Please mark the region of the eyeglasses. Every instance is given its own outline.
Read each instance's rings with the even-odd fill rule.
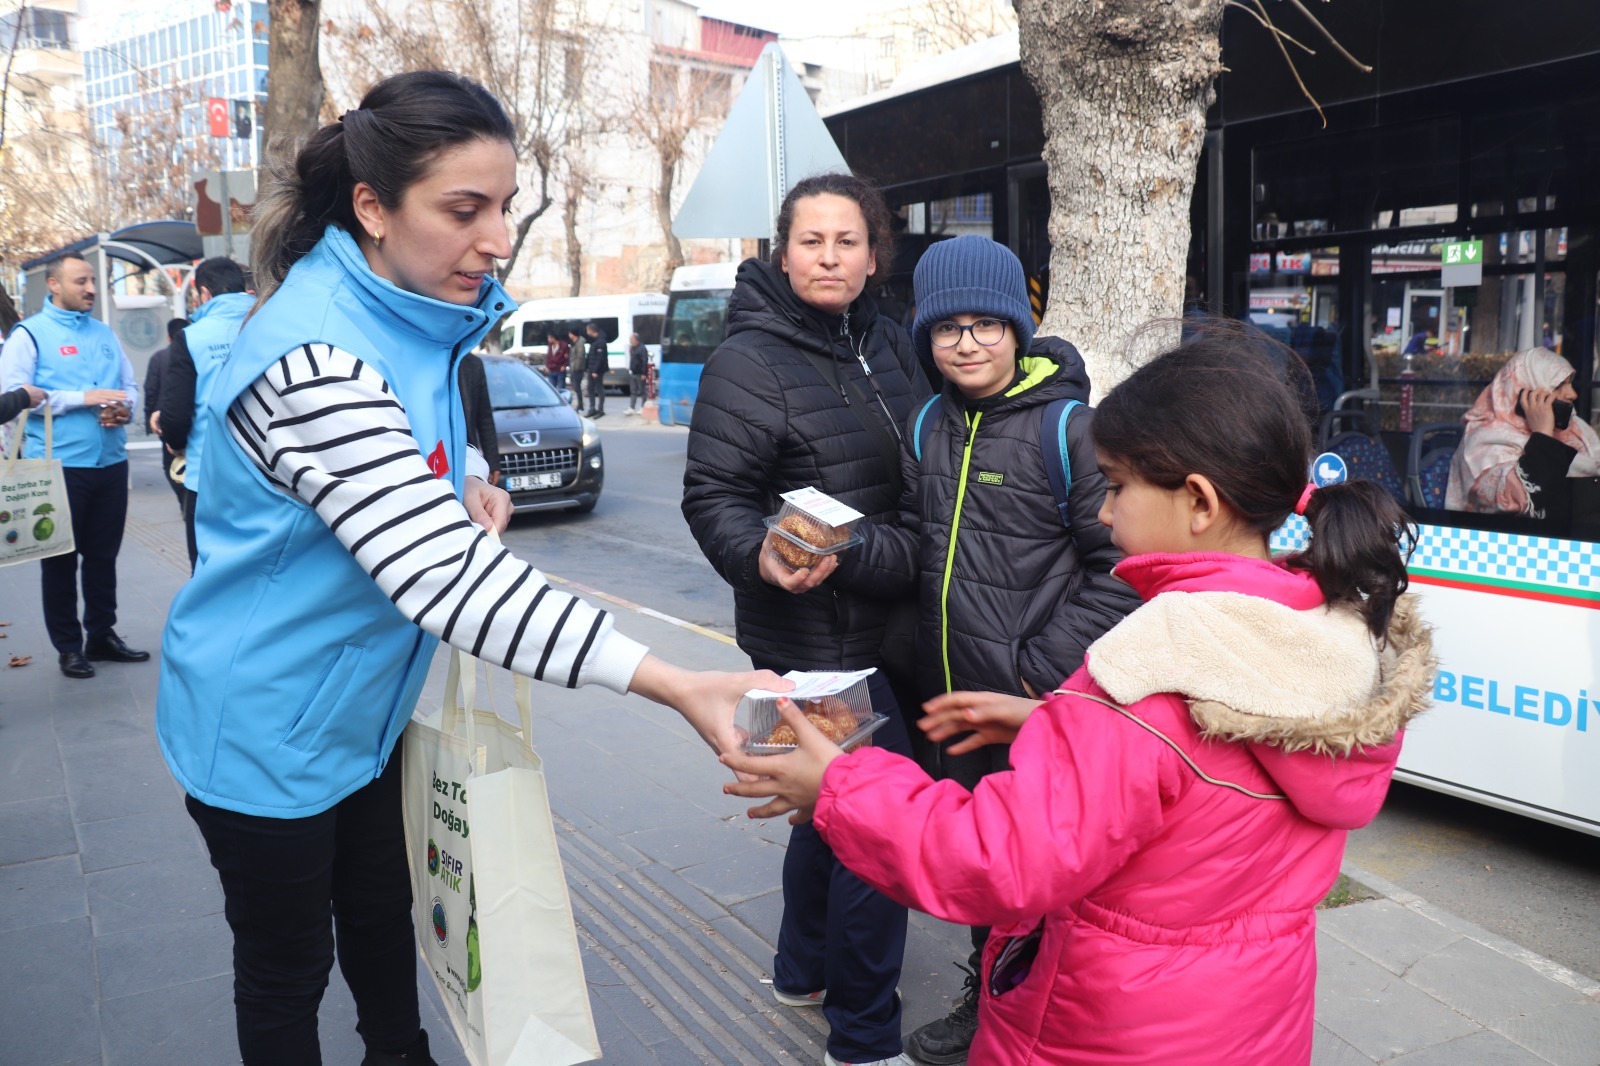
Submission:
[[[969,332],[977,343],[986,347],[1000,343],[1004,337],[1008,323],[1003,320],[992,318],[982,318],[970,325],[964,326],[948,320],[935,323],[930,329],[930,338],[933,346],[942,349],[953,348],[959,343],[963,333]]]

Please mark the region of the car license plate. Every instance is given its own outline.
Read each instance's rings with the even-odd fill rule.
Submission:
[[[562,483],[562,474],[558,472],[549,472],[529,475],[515,475],[507,478],[507,490],[515,492],[559,487]]]

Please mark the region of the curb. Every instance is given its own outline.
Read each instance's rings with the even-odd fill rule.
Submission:
[[[1447,911],[1408,890],[1347,861],[1340,866],[1342,873],[1408,910],[1465,938],[1473,941],[1503,956],[1526,966],[1545,977],[1573,989],[1591,1000],[1600,1002],[1600,983]]]

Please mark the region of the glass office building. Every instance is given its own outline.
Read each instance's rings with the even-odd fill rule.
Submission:
[[[84,68],[86,92],[94,133],[116,153],[128,118],[144,116],[138,128],[170,135],[176,143],[208,139],[227,169],[253,168],[258,161],[261,109],[267,90],[268,50],[267,32],[268,4],[259,2],[234,3],[224,12],[209,2],[195,14],[149,30],[111,40],[86,52]],[[212,97],[228,100],[231,128],[236,101],[249,101],[250,134],[245,137],[210,138],[205,102]],[[177,113],[177,129],[171,119],[160,117]]]

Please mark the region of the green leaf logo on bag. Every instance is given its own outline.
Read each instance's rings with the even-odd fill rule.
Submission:
[[[427,854],[427,867],[430,876],[436,876],[439,868],[439,852],[436,843],[431,837],[428,841]]]
[[[467,988],[469,992],[474,991],[480,986],[482,979],[478,924],[474,919],[469,919],[468,931],[466,940],[468,957],[467,966]]]

